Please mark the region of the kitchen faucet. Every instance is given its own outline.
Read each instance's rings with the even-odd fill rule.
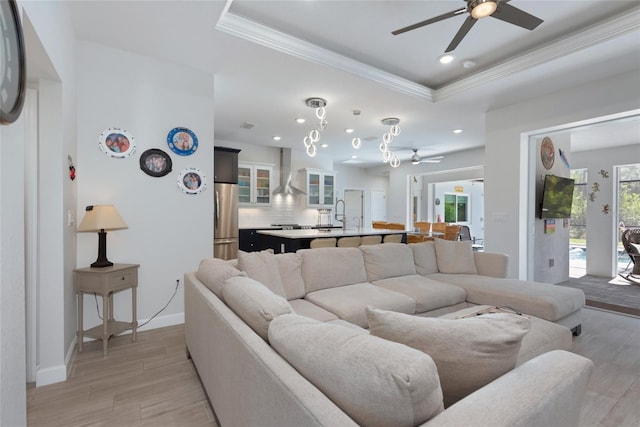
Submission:
[[[345,208],[345,204],[344,200],[340,199],[336,199],[335,210],[334,217],[336,221],[342,222],[342,226],[343,230],[346,230],[346,223]],[[341,202],[342,204],[342,211],[340,214],[338,211],[338,207]]]

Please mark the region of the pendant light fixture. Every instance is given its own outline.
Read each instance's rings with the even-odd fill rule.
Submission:
[[[315,115],[317,119],[316,127],[308,132],[309,133],[303,140],[306,150],[308,156],[313,157],[317,156],[317,149],[316,144],[320,139],[320,133],[326,129],[328,125],[326,118],[326,110],[327,100],[317,97],[305,99],[305,106],[315,109]]]
[[[359,149],[361,146],[361,139],[357,136],[352,139],[352,147],[355,149]],[[356,120],[357,122],[357,118],[360,116],[361,112],[360,110],[353,110],[353,114],[356,118]]]
[[[388,161],[390,165],[395,168],[399,167],[401,163],[400,159],[394,154],[390,151],[389,146],[395,137],[401,133],[401,129],[399,125],[400,119],[393,117],[389,117],[381,120],[382,125],[389,126],[388,131],[384,133],[382,138],[383,140],[379,147],[379,148],[383,155],[383,160],[386,164]]]

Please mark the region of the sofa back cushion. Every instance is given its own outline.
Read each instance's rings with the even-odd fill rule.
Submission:
[[[302,260],[299,254],[295,253],[283,253],[274,255],[277,261],[280,275],[287,300],[299,299],[304,297],[306,293],[301,268],[302,264]]]
[[[308,380],[312,383],[357,423],[364,426],[414,426],[422,424],[443,410],[442,395],[436,367],[430,357],[416,350],[339,325],[324,323],[293,314],[280,316],[272,322],[269,328],[269,341],[274,349]]]
[[[279,270],[279,266],[272,249],[262,250],[264,251],[252,252],[238,251],[238,263],[240,270],[244,271],[247,276],[261,283],[271,290],[276,294],[285,298],[285,293],[284,288]]]
[[[455,320],[421,317],[367,307],[366,311],[371,334],[392,341],[398,342],[422,351],[432,357],[437,366],[444,397],[445,408],[449,406],[509,371],[515,367],[522,339],[530,328],[530,320],[526,317],[514,314],[488,314]]]
[[[443,273],[458,274],[477,274],[477,271],[471,241],[452,241],[441,239],[435,239],[435,247],[437,264],[439,272]]]
[[[306,293],[324,289],[365,282],[367,281],[367,276],[362,253],[359,248],[347,247],[334,247],[330,248],[303,249],[298,251],[302,259],[302,274],[305,285]]]
[[[287,300],[282,297],[277,295],[262,284],[250,278],[240,276],[231,278],[224,282],[223,287],[223,294],[225,303],[250,327],[259,335],[267,341],[269,323],[278,316],[284,314],[292,313],[293,311]]]
[[[435,243],[432,241],[417,243],[408,245],[411,249],[413,253],[413,257],[417,274],[424,275],[434,274],[439,272],[436,258]]]
[[[222,295],[223,283],[229,278],[237,276],[246,276],[246,274],[236,268],[237,264],[236,260],[224,260],[216,258],[207,258],[201,260],[199,267],[196,273],[196,277],[219,298],[223,301],[223,293]]]
[[[415,275],[416,271],[412,251],[407,245],[399,243],[387,243],[375,245],[367,245],[359,247],[363,254],[368,281],[373,281],[385,279],[391,277],[411,275]]]

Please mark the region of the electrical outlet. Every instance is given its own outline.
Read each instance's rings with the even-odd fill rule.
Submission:
[[[178,279],[176,279],[176,286],[179,287],[181,283],[181,281],[178,277]]]

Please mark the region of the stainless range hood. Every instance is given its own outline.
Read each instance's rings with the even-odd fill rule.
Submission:
[[[305,192],[291,185],[292,176],[291,163],[291,148],[280,148],[280,182],[278,187],[273,192],[273,194],[305,195]]]

